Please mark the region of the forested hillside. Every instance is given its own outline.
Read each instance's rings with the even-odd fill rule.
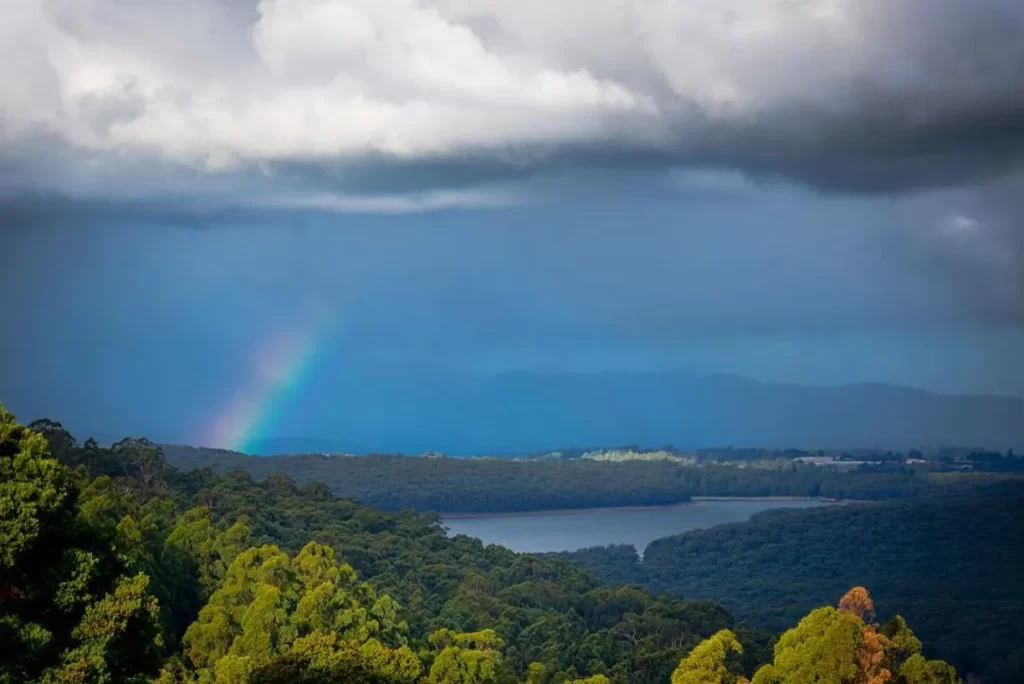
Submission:
[[[146,441],[126,440],[107,450],[89,442],[80,447],[55,424],[43,424],[53,450],[74,472],[47,457],[44,439],[18,427],[3,414],[4,511],[16,509],[23,523],[12,533],[4,532],[4,641],[21,647],[4,650],[2,668],[11,682],[48,675],[59,680],[73,671],[108,674],[117,682],[132,672],[155,675],[162,666],[166,682],[214,674],[283,668],[358,658],[336,644],[300,638],[321,632],[358,645],[359,658],[383,662],[372,677],[347,681],[408,681],[413,669],[434,681],[521,681],[533,667],[536,682],[558,682],[600,672],[621,682],[665,682],[683,655],[703,638],[723,628],[737,628],[753,659],[764,656],[765,638],[738,627],[726,611],[712,602],[680,602],[633,588],[604,588],[595,577],[566,563],[517,554],[464,537],[448,539],[435,516],[386,513],[333,497],[323,484],[296,485],[281,475],[257,484],[244,473],[217,475],[208,470],[182,473],[166,465],[158,449]],[[88,618],[100,610],[118,617],[120,627],[89,642]],[[430,671],[468,660],[492,675],[460,680]],[[317,582],[327,578],[337,587],[318,595]],[[325,601],[330,615],[310,616],[309,611]],[[231,673],[224,681],[244,681]]]
[[[683,502],[694,496],[799,496],[850,499],[886,499],[950,493],[971,486],[969,479],[934,479],[911,471],[867,472],[845,472],[789,461],[772,468],[751,468],[712,464],[693,466],[664,461],[601,462],[582,460],[541,460],[471,459],[382,456],[351,457],[314,454],[270,457],[256,457],[227,451],[186,447],[165,447],[169,463],[183,469],[208,467],[218,472],[243,469],[259,480],[275,473],[287,475],[299,483],[323,482],[338,496],[349,497],[382,509],[454,512],[503,512],[550,509],[669,504]]]
[[[740,682],[752,674],[755,682],[804,682],[809,671],[844,682],[885,675],[874,681],[913,684],[956,681],[944,664],[922,658],[920,645],[901,621],[876,627],[862,602],[813,612],[769,652],[769,638],[736,623],[726,610],[712,602],[656,597],[637,587],[602,587],[596,577],[564,561],[517,554],[463,537],[448,540],[434,516],[385,513],[334,496],[320,483],[298,487],[281,475],[256,484],[245,474],[218,475],[208,470],[183,473],[168,466],[157,447],[145,440],[125,440],[106,450],[89,441],[80,447],[58,424],[46,422],[26,430],[0,407],[0,642],[0,682],[213,682],[228,684],[251,682],[462,683]],[[821,630],[841,637],[827,662],[816,657]]]
[[[1005,484],[971,494],[908,502],[851,505],[807,512],[793,509],[762,512],[749,521],[659,539],[648,546],[641,563],[632,547],[593,549],[559,555],[573,560],[610,582],[633,582],[690,599],[713,598],[753,624],[777,631],[853,584],[870,586],[882,611],[904,614],[936,654],[965,669],[995,675],[1003,682],[1024,681],[1024,629],[1021,624],[1024,608],[1024,546],[1018,543],[1024,528],[1024,486]]]

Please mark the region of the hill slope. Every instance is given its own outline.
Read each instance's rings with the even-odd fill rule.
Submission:
[[[986,473],[932,479],[926,473],[853,471],[843,472],[784,460],[774,469],[713,465],[692,466],[666,461],[603,462],[583,460],[538,460],[431,458],[380,455],[356,457],[304,454],[292,456],[260,457],[219,450],[177,446],[163,446],[165,456],[172,465],[185,470],[208,467],[219,473],[242,469],[258,480],[275,473],[289,476],[300,484],[316,481],[326,484],[336,494],[389,510],[415,509],[422,511],[463,512],[504,512],[554,509],[673,504],[689,500],[693,496],[789,496],[876,500],[948,494],[986,482]]]
[[[964,668],[991,673],[1024,672],[1022,616],[1024,612],[1024,548],[1018,542],[1024,529],[1024,487],[1007,485],[987,493],[938,499],[853,505],[817,510],[780,510],[759,514],[750,521],[658,539],[647,548],[641,563],[630,548],[594,549],[560,555],[575,561],[611,582],[634,582],[689,598],[713,598],[758,626],[778,629],[852,584],[871,585],[880,612],[899,612],[914,624],[920,636],[933,653]],[[1018,681],[1006,674],[1001,681]]]

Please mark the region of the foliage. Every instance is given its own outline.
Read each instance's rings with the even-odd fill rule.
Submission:
[[[733,632],[729,630],[721,630],[697,646],[680,663],[672,675],[671,684],[723,684],[727,682],[735,682],[735,676],[730,676],[726,666],[726,658],[731,653],[742,653],[743,649]]]
[[[34,679],[45,671],[71,677],[73,662],[112,682],[154,676],[162,658],[161,682],[302,681],[407,682],[426,677],[521,683],[531,672],[538,684],[560,684],[571,681],[665,682],[686,650],[720,629],[737,627],[727,612],[711,602],[683,602],[630,587],[604,588],[597,579],[567,562],[518,554],[465,537],[448,538],[436,515],[384,513],[335,496],[315,482],[300,486],[278,474],[256,484],[246,473],[180,472],[163,463],[158,450],[145,440],[124,440],[110,450],[89,442],[81,446],[51,421],[46,434],[61,460],[78,469],[76,474],[54,462],[39,439],[19,428],[16,435],[33,443],[32,472],[53,469],[67,493],[54,499],[54,525],[44,525],[51,513],[24,511],[25,529],[43,526],[49,543],[33,548],[51,554],[60,582],[46,584],[47,604],[68,603],[74,616],[58,625],[24,620],[4,602],[4,635],[25,646],[17,651],[18,662],[3,662],[10,680]],[[121,631],[86,648],[84,632],[74,630],[89,608],[113,594],[120,578],[148,577],[144,592],[133,598],[130,633],[148,641],[125,650]],[[740,630],[753,652],[763,652],[768,636]],[[11,542],[3,550],[17,556],[19,573],[30,558]],[[22,477],[34,487],[47,486],[46,477]],[[100,675],[100,659],[106,660],[109,674]]]
[[[773,662],[758,669],[753,679],[753,684],[804,684],[808,682],[832,682],[836,684],[908,684],[931,681],[927,677],[934,673],[945,674],[950,678],[933,680],[955,684],[960,681],[950,666],[942,661],[926,661],[918,651],[906,649],[914,644],[913,635],[901,617],[893,618],[899,632],[903,632],[897,644],[875,625],[861,618],[873,611],[873,604],[866,590],[856,586],[841,599],[838,610],[828,606],[816,609],[802,619],[797,626],[785,632],[776,644]]]
[[[123,440],[107,450],[90,441],[81,446],[52,420],[39,423],[46,437],[18,425],[10,414],[0,409],[0,641],[0,682],[85,682],[185,684],[308,683],[343,681],[358,684],[507,684],[739,682],[769,657],[767,636],[735,622],[726,609],[708,600],[684,601],[635,586],[603,586],[597,578],[563,559],[518,554],[465,537],[448,538],[436,515],[382,512],[336,496],[317,482],[300,485],[277,473],[258,483],[245,473],[179,472],[165,463],[160,449],[146,440]],[[756,671],[759,682],[834,681],[855,684],[950,684],[959,680],[948,664],[923,658],[920,642],[901,617],[874,626],[874,605],[866,591],[853,590],[834,608],[817,609],[779,639],[771,663]]]
[[[488,629],[473,633],[456,633],[447,629],[442,629],[430,635],[429,642],[438,651],[430,668],[428,681],[434,684],[475,684],[496,681],[498,674],[498,666],[501,661],[501,652],[504,642],[493,630]]]
[[[11,414],[0,406],[0,617],[0,681],[9,682],[45,679],[49,681],[126,681],[134,675],[155,672],[160,664],[162,641],[156,602],[149,592],[150,577],[134,573],[133,560],[116,546],[118,534],[127,542],[135,535],[128,520],[101,529],[84,504],[98,501],[80,496],[80,486],[73,472],[50,455],[45,437],[18,425]]]
[[[120,578],[114,591],[99,601],[88,606],[82,620],[71,634],[80,644],[63,655],[61,667],[44,673],[44,680],[56,682],[98,682],[122,679],[145,681],[141,674],[154,670],[161,661],[163,641],[158,624],[156,599],[147,592],[150,577],[139,573],[134,578]]]
[[[943,661],[927,660],[919,653],[913,655],[907,659],[899,670],[899,674],[907,684],[956,684],[960,681],[954,668]]]
[[[972,487],[971,477],[937,479],[907,470],[842,472],[786,459],[775,461],[770,469],[708,463],[699,465],[666,461],[602,462],[582,459],[542,460],[431,458],[381,455],[356,457],[315,454],[269,457],[248,456],[230,451],[168,446],[168,460],[181,469],[210,468],[218,472],[244,470],[257,479],[284,474],[301,484],[321,481],[338,496],[351,497],[367,505],[395,511],[407,509],[450,512],[496,512],[613,506],[660,505],[684,502],[695,496],[791,496],[875,500],[946,494]]]
[[[648,546],[641,562],[630,547],[561,554],[613,583],[632,582],[687,598],[706,598],[720,601],[740,618],[767,629],[782,630],[812,609],[831,601],[851,585],[870,586],[882,613],[901,613],[916,627],[926,651],[954,664],[957,668],[1010,682],[1020,680],[1019,651],[1023,638],[1020,618],[1024,597],[1024,546],[1007,541],[1019,538],[1024,527],[1024,487],[1006,484],[969,494],[916,501],[850,505],[804,510],[779,510],[756,514],[752,520],[660,539]]]
[[[226,672],[251,673],[278,658],[291,655],[317,669],[338,673],[353,661],[368,675],[396,681],[415,681],[421,667],[414,653],[403,645],[405,625],[397,621],[394,601],[385,595],[379,597],[368,584],[357,582],[354,569],[336,559],[332,548],[311,541],[293,560],[272,544],[252,548],[237,554],[227,571],[221,586],[214,592],[194,623],[186,631],[183,640],[187,659],[201,681],[244,677]]]

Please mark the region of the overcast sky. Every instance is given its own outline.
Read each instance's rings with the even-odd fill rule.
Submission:
[[[0,279],[6,312],[0,342],[0,399],[26,419],[46,414],[87,430],[156,432],[180,440],[250,382],[256,359],[280,331],[301,330],[316,348],[315,375],[324,401],[347,391],[341,369],[349,363],[428,364],[458,371],[643,369],[734,373],[764,380],[817,384],[891,382],[951,393],[1024,393],[1024,4],[1015,0],[83,0],[5,0],[0,7]]]

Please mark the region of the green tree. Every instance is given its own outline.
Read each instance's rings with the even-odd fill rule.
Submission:
[[[271,544],[240,552],[226,571],[223,584],[210,598],[184,636],[187,658],[201,681],[247,682],[259,677],[278,678],[300,666],[341,680],[379,677],[383,681],[413,681],[422,671],[418,658],[404,643],[405,625],[397,620],[398,605],[388,596],[379,596],[368,584],[360,582],[350,565],[338,561],[331,546],[310,542],[293,559]]]
[[[0,532],[0,580],[7,587],[45,569],[46,565],[38,564],[51,557],[54,550],[50,537],[59,537],[74,516],[77,491],[72,473],[49,454],[47,442],[42,435],[33,432],[16,423],[14,416],[0,405],[0,511],[3,521]]]
[[[855,587],[840,600],[840,608],[822,607],[811,612],[796,627],[785,632],[775,646],[774,663],[758,668],[752,684],[800,684],[804,682],[827,682],[835,684],[936,684],[955,684],[960,682],[953,667],[942,661],[927,661],[920,654],[921,645],[902,617],[896,616],[879,630],[861,618],[874,618],[874,607],[868,592],[861,587]]]
[[[438,651],[429,672],[429,681],[438,684],[476,684],[495,681],[498,674],[498,665],[501,661],[501,652],[504,642],[493,630],[487,629],[472,633],[458,633],[448,629],[441,629],[430,635],[429,642]]]
[[[823,607],[813,611],[799,622],[797,626],[785,632],[776,644],[774,662],[759,669],[753,679],[753,684],[805,684],[809,682],[830,682],[836,684],[853,681],[858,671],[856,656],[857,649],[863,640],[863,623],[853,614],[841,612],[831,607]]]
[[[960,680],[954,668],[947,663],[937,660],[927,660],[920,654],[914,654],[905,661],[899,670],[899,674],[907,684],[959,684]]]
[[[81,510],[78,483],[74,474],[50,455],[45,437],[17,424],[13,416],[0,406],[0,623],[0,681],[127,681],[156,672],[163,644],[157,616],[158,603],[148,590],[150,578],[142,573],[127,577],[141,534],[130,520]],[[117,507],[109,502],[97,508],[106,511]]]
[[[734,681],[736,677],[730,677],[726,667],[726,659],[729,653],[743,653],[743,648],[731,630],[720,630],[716,634],[700,643],[681,662],[672,675],[671,684],[722,684],[728,681]]]
[[[527,677],[524,684],[542,684],[546,673],[546,668],[542,663],[536,662],[531,662],[527,669]]]
[[[144,573],[131,578],[121,578],[113,592],[87,608],[80,624],[75,627],[72,633],[79,645],[66,653],[61,667],[47,672],[44,677],[45,681],[61,682],[148,681],[147,672],[155,672],[161,665],[163,641],[159,626],[157,600],[146,591],[150,580]]]

